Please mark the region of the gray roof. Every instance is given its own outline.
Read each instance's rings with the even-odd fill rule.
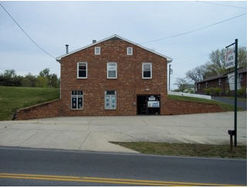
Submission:
[[[234,70],[229,72],[228,72],[224,74],[210,77],[201,81],[195,83],[201,83],[209,81],[218,79],[227,77],[227,73],[228,75],[229,73],[234,72]],[[246,68],[238,68],[238,73],[242,73],[247,72]]]

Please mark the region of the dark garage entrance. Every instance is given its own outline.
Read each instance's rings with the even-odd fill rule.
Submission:
[[[160,115],[160,95],[137,95],[137,115]]]

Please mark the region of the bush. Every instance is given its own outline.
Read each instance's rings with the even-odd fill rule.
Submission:
[[[231,96],[232,94],[233,93],[229,90],[226,90],[225,93],[226,96]]]
[[[242,97],[246,97],[246,88],[242,88],[237,91],[237,95]]]
[[[222,89],[220,88],[216,88],[210,87],[212,88],[208,88],[204,89],[205,94],[214,96],[218,96],[222,94]]]

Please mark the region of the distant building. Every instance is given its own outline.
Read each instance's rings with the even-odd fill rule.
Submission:
[[[230,79],[230,76],[235,74],[233,73],[235,72],[231,71],[222,75],[211,77],[195,83],[195,85],[196,93],[201,94],[207,94],[207,89],[212,88],[220,88],[221,90],[221,95],[229,95],[234,93],[234,79]],[[247,87],[247,70],[244,68],[240,68],[238,71],[238,89],[245,88]]]

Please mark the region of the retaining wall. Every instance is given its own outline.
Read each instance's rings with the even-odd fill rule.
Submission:
[[[68,114],[64,112],[63,107],[60,100],[56,100],[48,102],[47,102],[18,110],[12,119],[21,120],[45,118],[63,116],[74,116],[78,114],[72,115],[74,114]],[[185,114],[204,113],[219,112],[223,112],[224,110],[220,108],[221,107],[216,104],[209,104],[197,102],[182,101],[170,99],[167,98],[164,103],[160,105],[166,105],[165,111],[161,112],[162,115],[178,115]],[[130,114],[121,114],[124,115],[132,115]]]
[[[18,120],[37,119],[40,118],[46,118],[60,116],[60,100],[54,100],[52,101],[51,101],[39,104],[25,108],[24,108],[17,110],[17,111],[14,116],[13,119]]]

